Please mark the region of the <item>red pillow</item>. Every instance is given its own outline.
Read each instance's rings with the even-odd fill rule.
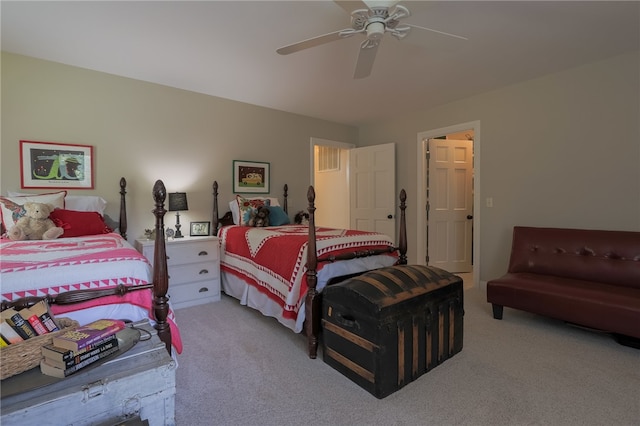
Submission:
[[[55,209],[49,216],[56,226],[63,228],[64,232],[61,238],[102,234],[113,232],[104,221],[103,217],[97,212],[90,212],[59,209]]]

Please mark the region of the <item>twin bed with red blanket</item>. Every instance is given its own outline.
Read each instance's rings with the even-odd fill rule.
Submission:
[[[266,316],[274,317],[282,324],[295,332],[305,331],[308,341],[309,356],[314,359],[317,353],[318,335],[320,331],[320,303],[319,294],[324,287],[332,282],[370,270],[406,262],[405,191],[400,192],[400,238],[399,247],[386,235],[374,232],[315,227],[315,193],[312,186],[307,193],[309,218],[309,225],[288,225],[261,227],[252,227],[218,220],[217,182],[214,182],[214,230],[218,230],[221,244],[221,266],[222,288],[225,293],[239,300],[241,304],[256,309]],[[285,186],[283,207],[287,211],[287,186]]]
[[[166,296],[168,285],[163,217],[166,192],[163,182],[157,181],[153,189],[157,234],[155,254],[161,256],[154,261],[155,269],[126,239],[126,213],[125,204],[126,182],[123,177],[121,181],[121,206],[118,233],[114,232],[50,240],[13,241],[6,238],[0,239],[0,269],[2,284],[2,309],[10,307],[26,307],[42,299],[48,300],[54,315],[68,317],[84,324],[100,318],[113,318],[137,321],[149,318],[158,330],[160,336],[170,352],[172,347],[179,354],[182,350],[181,338]],[[19,202],[19,196],[12,199]]]

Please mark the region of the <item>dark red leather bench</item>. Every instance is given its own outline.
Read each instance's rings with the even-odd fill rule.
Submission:
[[[620,343],[636,347],[640,346],[640,232],[524,227],[514,227],[512,246],[508,271],[504,276],[487,282],[487,301],[493,305],[493,317],[502,320],[504,306],[554,318],[590,328],[613,333]]]

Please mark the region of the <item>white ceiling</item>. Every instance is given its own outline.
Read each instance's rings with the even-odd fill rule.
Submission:
[[[402,1],[412,14],[405,22],[468,37],[467,41],[416,29],[402,42],[385,34],[370,77],[358,80],[352,79],[359,46],[365,36],[359,35],[285,56],[276,54],[276,48],[312,37],[350,27],[350,16],[333,1],[139,1],[68,1],[3,1],[1,5],[1,36],[2,50],[309,116],[354,125],[424,109],[550,73],[640,49],[640,2],[588,1]]]

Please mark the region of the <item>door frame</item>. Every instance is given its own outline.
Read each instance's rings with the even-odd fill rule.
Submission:
[[[473,130],[474,134],[473,142],[474,164],[473,229],[473,272],[474,286],[478,288],[480,281],[480,205],[480,144],[481,140],[480,121],[479,120],[417,133],[417,175],[418,175],[416,204],[417,208],[417,245],[416,258],[420,264],[426,263],[427,245],[426,224],[426,207],[427,203],[426,192],[426,184],[428,168],[427,162],[428,140],[453,133],[457,133],[468,130]]]

